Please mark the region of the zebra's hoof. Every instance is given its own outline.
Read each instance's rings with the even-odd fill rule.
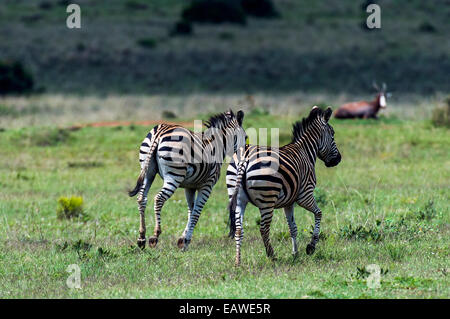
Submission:
[[[144,239],[140,238],[137,240],[137,244],[140,249],[144,249],[146,244],[146,240],[147,239],[143,238]]]
[[[179,249],[184,249],[185,245],[185,239],[184,237],[180,237],[177,242],[177,245]]]
[[[149,246],[153,248],[156,247],[156,246],[158,242],[158,238],[155,236],[151,236],[149,239]]]
[[[315,250],[315,246],[311,244],[308,244],[306,248],[306,252],[308,255],[312,255],[313,254]]]

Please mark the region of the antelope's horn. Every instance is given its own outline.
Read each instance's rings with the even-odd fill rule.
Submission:
[[[373,88],[378,91],[379,91],[379,88],[375,81],[373,81],[372,84]]]

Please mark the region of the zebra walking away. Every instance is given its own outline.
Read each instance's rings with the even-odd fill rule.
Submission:
[[[293,142],[279,148],[275,148],[252,145],[246,147],[241,161],[237,159],[237,154],[233,155],[233,160],[228,167],[226,180],[230,202],[229,206],[230,222],[230,237],[234,236],[236,244],[236,265],[240,265],[240,249],[243,236],[243,221],[245,209],[248,201],[259,208],[261,216],[260,231],[268,257],[274,257],[273,249],[270,243],[269,234],[274,209],[283,208],[289,228],[292,241],[292,250],[295,258],[297,254],[297,228],[294,218],[294,204],[296,203],[314,214],[315,222],[312,238],[306,249],[307,254],[312,254],[319,239],[320,225],[322,214],[316,203],[313,194],[316,183],[315,166],[316,158],[322,159],[327,167],[336,166],[342,158],[334,140],[334,131],[328,122],[332,113],[331,107],[324,111],[316,106],[311,111],[308,117],[293,125]]]
[[[184,188],[188,207],[188,221],[182,235],[178,241],[178,247],[187,250],[196,224],[203,208],[210,195],[213,187],[219,179],[221,166],[226,155],[231,156],[239,149],[245,147],[246,135],[242,125],[244,114],[241,110],[235,115],[230,109],[230,111],[213,116],[205,123],[207,130],[195,133],[178,125],[161,124],[154,127],[148,134],[140,146],[140,157],[141,171],[134,189],[129,192],[130,197],[138,194],[137,199],[140,216],[140,222],[138,246],[144,249],[146,241],[145,210],[147,202],[147,195],[151,185],[157,173],[163,178],[163,187],[154,198],[155,227],[153,236],[149,238],[149,247],[155,247],[161,232],[161,220],[160,215],[163,205],[172,195],[178,187]]]

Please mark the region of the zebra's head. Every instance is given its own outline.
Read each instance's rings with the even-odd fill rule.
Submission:
[[[244,114],[243,110],[239,110],[236,115],[236,116],[230,123],[230,129],[228,133],[228,139],[227,137],[228,143],[226,150],[226,155],[231,156],[239,151],[244,149],[245,147],[247,136],[245,131],[242,126],[243,122]],[[232,111],[231,112],[232,115]]]
[[[223,148],[223,156],[227,155],[231,157],[234,154],[245,147],[247,136],[242,126],[244,116],[244,112],[241,110],[234,114],[232,110],[227,111],[227,112],[211,117],[205,125],[210,129],[215,129],[216,132],[221,132],[222,138],[216,140],[219,145]]]
[[[329,106],[324,112],[318,112],[318,119],[320,122],[322,128],[318,143],[318,157],[324,162],[327,167],[333,167],[339,164],[341,160],[341,155],[336,145],[334,138],[334,130],[332,126],[328,123],[332,113],[332,110]],[[317,108],[318,107],[314,107],[313,110]]]

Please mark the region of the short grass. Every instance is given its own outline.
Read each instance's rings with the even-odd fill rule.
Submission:
[[[272,262],[265,255],[258,227],[259,213],[252,205],[247,208],[241,268],[234,268],[234,242],[226,237],[227,199],[223,174],[204,209],[188,252],[180,252],[175,244],[187,221],[187,211],[182,190],[177,191],[164,207],[162,214],[162,234],[157,249],[137,250],[135,244],[138,234],[139,218],[135,200],[126,195],[127,188],[133,186],[139,171],[137,158],[139,144],[150,128],[137,126],[109,128],[88,127],[75,131],[39,126],[5,129],[0,135],[0,298],[67,298],[122,297],[201,298],[214,297],[251,298],[449,298],[449,171],[450,134],[446,128],[434,128],[428,121],[385,118],[379,121],[333,121],[337,143],[343,155],[342,164],[329,170],[319,161],[317,165],[318,184],[317,197],[323,211],[322,236],[314,255],[308,257],[305,252],[313,222],[312,214],[298,207],[294,211],[299,230],[300,255],[293,261],[287,225],[282,211],[276,211],[271,230],[271,237],[278,260]],[[289,140],[291,123],[301,117],[289,115],[259,115],[255,112],[246,117],[246,127],[280,127],[281,144]],[[58,198],[82,195],[86,217],[68,220],[57,218]],[[368,288],[365,266],[376,263],[382,268],[381,287],[377,289]],[[81,289],[69,289],[66,285],[69,264],[78,264],[81,270]],[[150,234],[154,225],[150,199],[146,226]],[[150,192],[151,199],[161,184],[161,180],[157,178]]]

